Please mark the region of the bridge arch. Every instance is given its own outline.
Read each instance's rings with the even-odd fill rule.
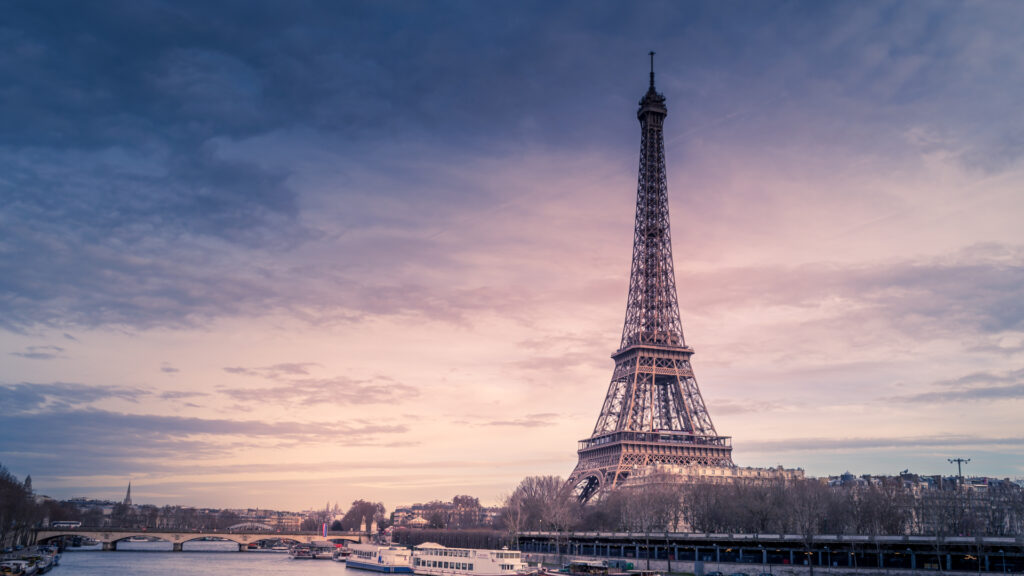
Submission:
[[[232,531],[259,531],[272,532],[276,528],[267,524],[253,521],[246,521],[228,527],[227,530]]]
[[[77,534],[73,532],[69,532],[63,533],[57,532],[59,533],[51,533],[46,535],[45,537],[41,536],[37,537],[37,544],[47,544],[59,539],[81,537],[81,534]]]

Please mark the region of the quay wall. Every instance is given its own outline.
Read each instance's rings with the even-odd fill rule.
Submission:
[[[764,572],[779,576],[811,576],[810,566],[781,564],[764,565],[755,563],[738,563],[706,561],[703,564],[703,575],[716,570],[728,574],[742,573],[752,576]],[[924,570],[863,568],[814,566],[813,573],[817,576],[919,576],[939,573],[934,570]],[[542,563],[549,566],[560,566],[572,559],[599,561],[606,561],[610,559],[602,556],[572,556],[552,554],[524,553],[523,558],[531,565]],[[674,560],[671,563],[671,572],[697,574],[694,561]],[[669,571],[669,561],[650,559],[650,569],[664,573]],[[627,559],[634,564],[634,569],[647,569],[647,559]]]

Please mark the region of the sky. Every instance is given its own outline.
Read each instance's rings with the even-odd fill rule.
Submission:
[[[954,474],[949,458],[970,458],[964,474],[1024,477],[1024,76],[1024,4],[1009,1],[863,2],[202,2],[127,0],[10,4],[0,26],[0,462],[50,497],[121,498],[130,480],[136,503],[304,509],[365,498],[395,506],[468,494],[497,505],[526,475],[569,475],[600,411],[622,329],[629,276],[640,138],[636,113],[654,50],[658,90],[667,97],[666,162],[679,303],[697,380],[718,433],[732,437],[737,465],[801,467],[809,474]]]

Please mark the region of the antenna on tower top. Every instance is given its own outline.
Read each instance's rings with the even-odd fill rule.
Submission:
[[[649,52],[651,62],[650,81],[650,87],[653,91],[654,87],[654,59],[655,51]]]

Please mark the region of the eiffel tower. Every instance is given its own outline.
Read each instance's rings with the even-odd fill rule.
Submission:
[[[690,364],[693,349],[686,345],[681,324],[673,265],[666,180],[663,126],[667,111],[664,96],[655,91],[653,57],[651,52],[650,87],[639,103],[638,117],[641,127],[641,147],[632,262],[626,312],[620,347],[612,356],[615,366],[604,403],[591,437],[579,442],[579,462],[567,481],[582,502],[601,492],[616,487],[641,467],[656,464],[679,466],[691,464],[733,467],[731,438],[718,435],[703,400]]]

